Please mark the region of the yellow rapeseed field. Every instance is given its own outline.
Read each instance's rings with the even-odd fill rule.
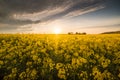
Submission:
[[[39,34],[0,34],[0,79],[7,80],[119,80],[120,78],[120,34],[112,34],[82,35],[51,35],[43,34],[45,35]]]

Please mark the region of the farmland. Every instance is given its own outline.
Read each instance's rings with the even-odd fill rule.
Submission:
[[[54,35],[26,34],[0,34],[0,78],[6,80],[57,80],[106,80],[119,80],[120,78],[120,35],[118,34],[111,34],[91,35]]]

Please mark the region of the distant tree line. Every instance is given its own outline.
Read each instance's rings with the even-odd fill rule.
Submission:
[[[110,32],[106,32],[100,34],[120,34],[120,31],[112,31]]]
[[[86,32],[80,33],[82,32],[78,32],[72,33],[74,32],[68,32],[69,35],[74,35],[72,34],[81,35],[86,35],[87,33]]]

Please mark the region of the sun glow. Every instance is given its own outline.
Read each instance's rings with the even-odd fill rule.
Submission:
[[[61,29],[59,28],[55,28],[54,31],[55,34],[60,34],[61,33]]]

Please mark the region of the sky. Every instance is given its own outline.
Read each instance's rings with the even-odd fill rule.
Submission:
[[[113,31],[119,31],[120,29],[120,0],[0,0],[0,33],[32,33],[49,34],[53,34],[55,29],[60,29],[62,34],[70,32],[85,32],[89,34],[96,34],[104,32]]]

